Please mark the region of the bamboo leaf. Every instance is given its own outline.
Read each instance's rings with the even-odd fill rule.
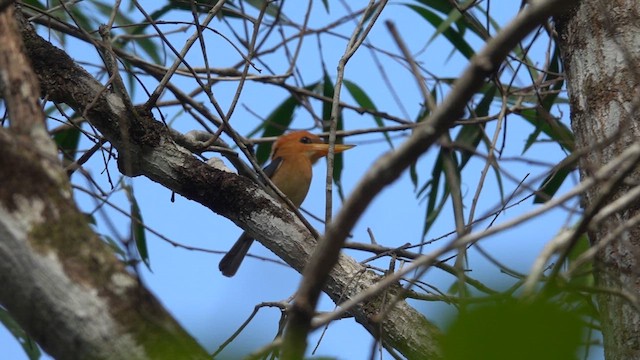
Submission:
[[[132,37],[136,40],[126,40],[122,38],[114,42],[114,46],[124,49],[131,41],[134,41],[138,48],[143,50],[156,64],[160,64],[162,60],[157,44],[151,38],[145,37]],[[137,23],[133,19],[128,17],[121,11],[117,11],[115,18],[115,24],[122,25],[121,29],[126,32],[133,35],[138,35],[143,33],[146,26],[134,26],[132,27],[129,25]],[[97,1],[93,1],[97,11],[103,14],[106,18],[110,17],[113,11],[113,4],[110,4]]]
[[[72,126],[68,128],[58,132],[54,134],[53,139],[57,146],[60,151],[62,152],[65,166],[71,163],[75,160],[77,154],[80,137],[80,130],[78,127]]]
[[[151,272],[149,255],[147,246],[146,233],[140,208],[134,195],[133,188],[128,185],[123,185],[123,188],[126,194],[130,204],[131,222],[131,233],[136,245],[136,248],[141,259]]]
[[[292,122],[294,112],[299,103],[295,97],[290,96],[281,103],[266,119],[265,124],[264,131],[262,135],[264,137],[270,137],[282,135]],[[259,164],[264,164],[268,159],[271,151],[272,143],[262,143],[258,145],[256,152],[256,158]]]
[[[425,223],[423,227],[422,237],[426,236],[429,230],[439,215],[449,194],[446,185],[441,197],[439,199],[440,183],[441,179],[444,178],[443,163],[443,156],[445,156],[442,150],[440,150],[435,164],[432,170],[430,184],[430,190],[427,196],[427,204],[425,218]]]
[[[436,29],[436,30],[432,35],[427,42],[429,45],[435,38],[441,34],[446,30],[451,27],[453,23],[457,22],[463,15],[456,9],[452,9],[454,10],[450,11],[446,19],[444,19]]]
[[[343,82],[346,88],[359,106],[365,109],[371,110],[377,112],[377,108],[371,99],[365,91],[355,83],[348,80],[344,80]],[[372,115],[376,124],[380,128],[384,128],[384,123],[381,117],[376,115]],[[383,132],[385,139],[389,145],[393,149],[394,147],[391,138],[387,132]]]
[[[569,152],[573,151],[575,145],[575,141],[573,133],[567,126],[551,116],[544,108],[541,107],[537,109],[525,109],[517,113],[520,116],[534,126],[534,130],[529,136],[526,142],[523,150],[523,154],[529,149],[531,145],[537,141],[538,136],[542,133],[548,136],[559,144],[562,149]]]
[[[343,202],[344,199],[344,193],[341,181],[341,177],[344,163],[343,160],[343,152],[334,154],[333,172],[332,177],[338,191],[338,195]],[[333,98],[334,94],[334,84],[325,69],[323,79],[323,96],[329,98]],[[323,131],[328,132],[330,123],[325,120],[330,120],[332,107],[332,103],[324,102],[322,111],[323,115]],[[343,130],[343,123],[342,110],[339,111],[336,127],[337,131]],[[336,143],[343,143],[342,138],[336,138]]]
[[[262,136],[265,137],[281,136],[289,127],[293,119],[293,115],[295,110],[300,104],[299,100],[293,96],[287,98],[271,112],[263,124],[254,131],[252,131],[252,134],[256,132],[259,128],[264,128]],[[257,146],[256,154],[256,158],[259,164],[264,164],[268,159],[271,151],[272,143],[262,143]],[[321,84],[316,82],[304,87],[307,90],[313,91]]]
[[[0,306],[0,322],[14,337],[18,341],[22,347],[26,355],[32,360],[36,360],[41,358],[42,354],[36,342],[32,340],[19,324],[13,319],[6,309]]]
[[[263,7],[265,10],[265,14],[270,16],[274,18],[279,18],[280,21],[291,22],[284,15],[280,10],[278,3],[270,0],[246,0],[246,2],[255,8],[259,11],[262,11]]]
[[[411,165],[409,171],[411,181],[414,187],[414,192],[417,188],[417,186],[419,179],[417,169],[417,163],[415,160]]]
[[[325,8],[325,10],[328,14],[330,12],[329,5],[329,1],[327,0],[322,0],[323,4]]]
[[[569,280],[571,285],[578,287],[585,288],[594,286],[593,267],[592,262],[588,262],[583,265],[582,272],[585,275],[579,276],[572,276]],[[577,240],[570,250],[566,260],[567,264],[573,263],[591,247],[591,245],[588,236],[585,232]]]
[[[448,360],[461,359],[491,360],[518,359],[530,360],[537,359],[575,359],[582,342],[584,329],[579,315],[567,309],[566,304],[549,300],[521,301],[508,299],[494,304],[474,308],[461,313],[448,328],[443,340],[443,357]],[[553,346],[537,346],[533,344],[553,344]],[[492,324],[491,331],[486,331],[488,324]]]
[[[547,176],[540,187],[536,192],[536,197],[535,195],[533,203],[544,203],[551,199],[555,194],[564,182],[573,169],[573,165],[568,165],[570,166],[560,168],[556,171]]]
[[[457,135],[455,142],[460,144],[470,149],[476,149],[483,137],[484,133],[484,124],[465,124]],[[488,112],[495,96],[497,92],[497,88],[493,85],[484,91],[484,95],[483,97],[476,107],[474,112],[476,117],[488,116]],[[461,166],[464,167],[473,154],[472,152],[463,150],[461,156]]]
[[[449,0],[418,0],[418,2],[424,5],[442,13],[447,14],[456,9]]]
[[[442,35],[464,56],[468,59],[471,59],[475,52],[471,46],[465,41],[461,34],[452,27],[448,27],[447,29],[443,30]],[[407,5],[435,27],[437,30],[443,23],[445,21],[433,12],[423,7],[412,5]]]

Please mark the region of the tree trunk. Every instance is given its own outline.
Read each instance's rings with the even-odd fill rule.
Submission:
[[[0,259],[0,303],[25,330],[52,356],[63,359],[209,359],[208,354],[171,316],[114,255],[112,250],[97,237],[73,202],[71,187],[57,157],[57,150],[45,129],[44,115],[37,100],[40,94],[38,82],[26,56],[12,6],[0,10],[0,42],[4,48],[0,55],[0,93],[7,106],[10,124],[8,128],[0,127]]]
[[[572,127],[575,133],[577,148],[592,149],[579,162],[581,178],[591,177],[595,170],[608,163],[630,145],[638,140],[640,133],[640,125],[638,121],[640,72],[637,66],[640,61],[640,4],[637,0],[583,1],[566,17],[558,19],[559,42],[562,49],[566,76],[570,98]],[[594,276],[599,290],[598,301],[601,319],[606,359],[640,359],[640,315],[637,298],[640,293],[640,227],[628,227],[621,236],[610,241],[605,241],[605,237],[616,229],[624,227],[628,220],[639,213],[638,206],[633,205],[615,213],[601,226],[589,229],[589,235],[592,245],[601,248],[594,260]],[[631,173],[624,176],[622,181],[615,184],[603,178],[583,196],[583,205],[586,217],[626,194],[637,184],[640,173],[636,165]]]
[[[45,180],[46,169],[36,172],[40,164],[29,162],[38,158],[30,152],[15,150],[0,158],[0,170],[17,164],[34,171],[31,177],[21,177],[20,172],[0,172],[0,285],[0,305],[5,306],[30,335],[51,354],[58,358],[72,358],[65,350],[79,358],[145,358],[151,350],[162,351],[166,359],[206,357],[206,353],[175,323],[147,290],[127,273],[124,268],[92,232],[87,224],[80,226],[82,218],[70,201],[62,202],[46,201],[50,193],[31,183]],[[144,176],[189,199],[196,201],[251,231],[272,250],[295,269],[301,272],[315,246],[315,240],[304,225],[247,178],[216,169],[198,160],[187,150],[177,145],[178,140],[188,142],[187,138],[171,131],[144,109],[125,105],[127,100],[110,91],[70,59],[68,55],[44,40],[18,14],[26,55],[40,81],[40,88],[49,101],[64,103],[83,115],[117,149],[119,169],[128,176]],[[381,341],[384,346],[396,350],[410,358],[439,358],[439,330],[406,301],[398,301],[385,319],[379,321],[376,317],[387,298],[384,294],[369,298],[350,309],[354,318]],[[381,278],[346,255],[342,257],[325,285],[325,292],[337,302],[359,294],[379,282]],[[35,221],[27,222],[23,212],[3,212],[13,204],[17,189],[22,187],[28,196],[24,201],[48,204],[52,212],[70,216],[43,225]],[[123,311],[110,327],[87,331],[104,323],[103,319],[84,310],[90,306],[102,315],[113,310],[132,310],[132,317]],[[59,282],[74,286],[78,277],[94,276],[92,287],[85,287],[86,293],[76,295],[68,289],[58,289],[54,286]],[[55,253],[63,251],[73,252],[72,265],[46,263],[50,252]],[[35,226],[39,228],[37,241],[47,244],[46,252],[33,252],[27,244]],[[11,142],[14,120],[10,115],[12,127],[7,132],[0,127],[0,149],[17,147]],[[55,265],[76,271],[71,276],[63,271],[59,278],[45,275],[28,278],[32,273],[52,273]],[[95,294],[108,296],[110,300],[118,294],[118,301],[103,301],[101,309],[93,305]],[[58,323],[67,321],[61,316],[70,312],[79,321],[61,329]],[[123,281],[133,289],[122,294],[119,288],[110,288],[115,280]],[[114,271],[115,275],[101,273],[102,262],[96,263],[95,257],[108,259],[107,270]],[[51,301],[33,304],[24,299],[48,296]],[[30,269],[28,264],[41,262],[50,267]],[[69,297],[86,296],[85,303],[72,302]],[[64,175],[56,161],[45,164]],[[8,234],[17,225],[24,226],[18,235]],[[136,354],[139,337],[144,339],[140,356]],[[106,331],[124,331],[121,337],[113,337]],[[63,233],[49,236],[46,227]],[[148,322],[161,325],[158,329],[144,326]],[[99,348],[90,347],[92,341],[105,344]],[[122,349],[121,353],[108,353],[105,349]],[[56,330],[59,337],[47,336],[47,332]],[[40,308],[39,312],[28,312],[36,305]],[[119,326],[118,320],[127,321],[127,326]],[[82,249],[70,248],[70,244],[78,244]],[[137,333],[146,331],[150,333],[145,337]],[[41,292],[34,294],[32,286]],[[84,248],[94,245],[97,250]],[[37,319],[45,323],[33,324]],[[86,321],[87,316],[97,321]],[[166,336],[174,341],[163,341]],[[24,257],[33,254],[35,259]]]

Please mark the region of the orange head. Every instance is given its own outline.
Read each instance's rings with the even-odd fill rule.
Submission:
[[[272,150],[271,158],[275,159],[279,157],[285,158],[293,156],[303,155],[309,159],[312,164],[329,153],[329,144],[325,143],[321,138],[307,131],[295,131],[288,134],[280,136],[274,144]],[[356,145],[335,144],[335,153],[340,153],[353,147]]]

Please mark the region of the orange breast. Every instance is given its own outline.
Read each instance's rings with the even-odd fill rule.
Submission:
[[[271,178],[273,182],[293,203],[297,208],[301,205],[307,194],[310,186],[312,175],[312,165],[309,159],[303,155],[298,156],[287,156]]]

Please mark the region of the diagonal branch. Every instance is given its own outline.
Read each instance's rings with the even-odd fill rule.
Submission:
[[[577,1],[542,0],[533,2],[526,8],[476,55],[462,75],[455,83],[451,92],[434,112],[414,132],[411,137],[396,150],[388,153],[378,159],[357,185],[334,220],[328,227],[304,273],[304,277],[293,304],[291,323],[296,323],[296,330],[307,332],[311,330],[311,322],[317,301],[327,279],[335,271],[334,267],[340,258],[340,251],[350,231],[377,194],[385,187],[396,180],[408,166],[435,144],[441,136],[464,112],[465,105],[484,83],[485,79],[495,71],[509,53],[518,43],[522,39],[551,16],[560,14]],[[394,316],[390,314],[386,321]]]
[[[3,47],[0,57],[0,91],[9,111],[10,126],[0,128],[0,169],[0,239],[0,303],[22,327],[50,354],[57,358],[96,358],[169,359],[180,353],[184,358],[208,359],[207,353],[171,316],[114,255],[112,250],[95,234],[73,201],[69,181],[57,157],[57,149],[46,131],[43,112],[39,103],[39,84],[24,50],[13,5],[0,10],[0,41]]]
[[[213,168],[195,158],[189,151],[172,141],[172,131],[153,118],[150,112],[140,107],[132,109],[125,106],[123,100],[108,90],[64,53],[37,35],[29,25],[23,22],[21,31],[30,59],[39,78],[42,91],[50,101],[67,104],[87,119],[113,146],[118,152],[118,162],[120,171],[129,176],[144,176],[189,199],[197,202],[232,221],[253,235],[265,246],[299,272],[305,267],[316,244],[315,239],[296,217],[247,178]],[[380,298],[373,297],[350,310],[356,320],[388,346],[394,347],[408,358],[427,357],[436,358],[439,351],[435,342],[439,334],[436,327],[426,320],[420,313],[403,301],[399,302],[392,312],[390,318],[379,324],[374,320],[376,312],[385,305]],[[337,303],[339,299],[350,298],[379,282],[381,278],[348,257],[341,256],[336,269],[325,284],[324,291]],[[123,136],[121,125],[126,124],[127,136]],[[396,292],[399,287],[391,287]]]

